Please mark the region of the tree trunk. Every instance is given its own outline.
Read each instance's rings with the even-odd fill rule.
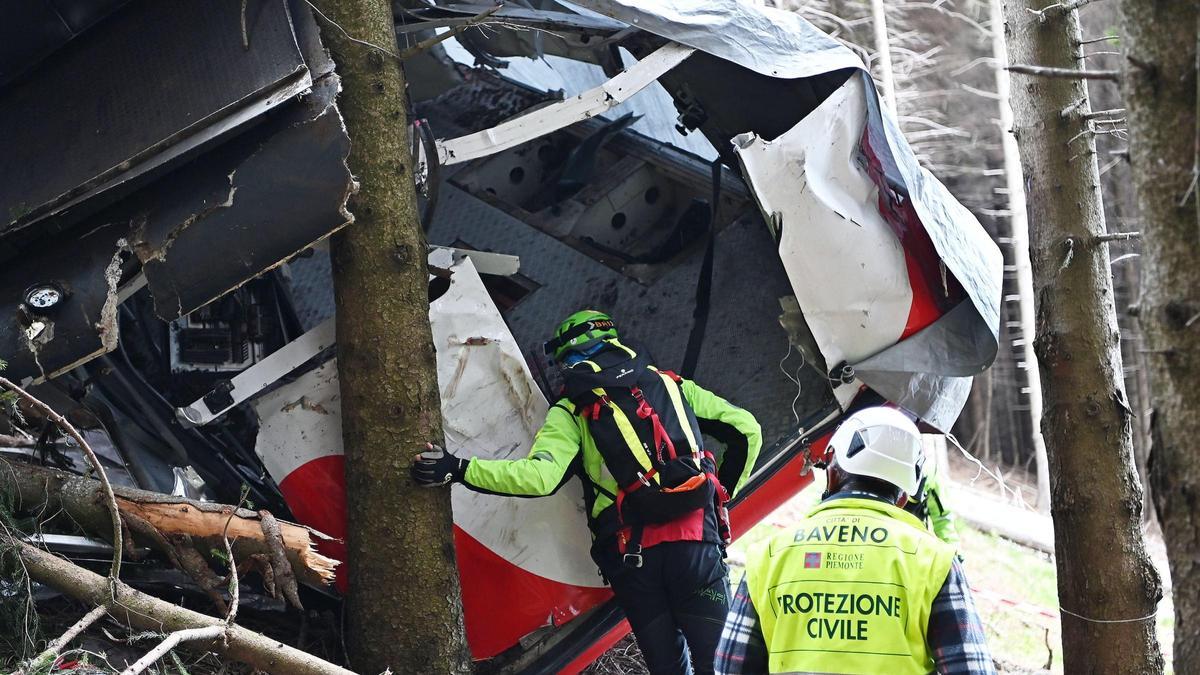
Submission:
[[[128,626],[156,632],[168,632],[201,627],[224,626],[224,620],[193,611],[135,590],[119,582],[115,586],[115,596],[110,591],[111,586],[106,578],[0,532],[0,550],[16,552],[29,578],[81,601],[97,606],[104,606],[112,617]],[[281,675],[354,675],[349,671],[271,638],[233,624],[225,634],[225,638],[197,644],[237,661],[246,663],[261,671]]]
[[[1196,176],[1200,138],[1197,117],[1197,44],[1200,39],[1200,13],[1195,0],[1122,0],[1122,45],[1126,58],[1124,90],[1130,136],[1130,153],[1142,233],[1143,283],[1138,312],[1148,347],[1153,410],[1150,464],[1154,501],[1166,542],[1172,580],[1175,617],[1174,668],[1177,673],[1200,673],[1200,515],[1195,504],[1200,493],[1200,454],[1196,445],[1200,434],[1200,402],[1195,391],[1200,379],[1200,250],[1198,246]]]
[[[1036,348],[1045,398],[1042,426],[1051,468],[1051,512],[1053,516],[1065,671],[1073,673],[1154,673],[1163,670],[1153,617],[1162,592],[1159,577],[1146,552],[1141,529],[1142,492],[1132,457],[1131,414],[1125,395],[1108,251],[1095,237],[1105,232],[1094,139],[1082,114],[1089,112],[1087,85],[1079,79],[1016,75],[1011,94],[1028,196],[1032,262],[1037,312]],[[1044,0],[1011,0],[1006,3],[1006,35],[1012,62],[1075,70],[1080,31],[1076,12],[1052,8],[1041,18],[1028,10],[1042,10]]]
[[[184,536],[191,538],[197,550],[223,549],[223,536],[228,536],[236,559],[244,560],[253,555],[269,554],[272,550],[264,535],[259,512],[119,486],[112,486],[122,519],[133,517],[154,529],[162,540],[151,541],[145,528],[132,532],[135,543],[160,550],[166,540]],[[90,535],[111,541],[110,515],[99,481],[69,473],[0,459],[0,503],[10,503],[16,512],[44,514],[51,519],[58,514]],[[319,554],[314,547],[318,542],[330,538],[305,526],[279,521],[285,555],[295,577],[318,588],[333,583],[337,561]]]
[[[332,248],[347,493],[348,641],[352,668],[364,672],[421,670],[442,673],[465,672],[471,667],[463,626],[460,589],[453,542],[450,491],[418,489],[407,475],[411,459],[429,441],[442,441],[442,420],[430,323],[425,241],[417,213],[409,135],[405,81],[397,53],[391,5],[387,0],[325,0],[321,9],[340,29],[324,23],[323,37],[331,49],[343,86],[338,102],[352,143],[349,164],[361,187],[349,204],[356,221],[334,237]]]
[[[1036,508],[1042,514],[1048,513],[1050,506],[1050,485],[1048,461],[1044,439],[1040,430],[1043,407],[1043,393],[1037,369],[1034,348],[1036,325],[1026,200],[1019,151],[1015,137],[1012,132],[1014,120],[1010,102],[1010,76],[1003,66],[1009,62],[1003,32],[1002,0],[989,0],[993,54],[998,66],[995,71],[999,112],[1000,133],[1010,214],[1009,220],[1018,298],[1020,327],[1018,333],[1022,342],[1022,357],[1027,380],[1031,439],[1036,466],[1037,488]]]

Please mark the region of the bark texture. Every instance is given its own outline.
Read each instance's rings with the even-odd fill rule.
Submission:
[[[332,249],[347,490],[348,642],[353,669],[365,672],[465,672],[471,667],[463,627],[460,587],[453,543],[450,491],[417,488],[407,473],[412,458],[429,441],[442,441],[442,418],[430,324],[425,240],[417,215],[403,71],[396,59],[384,52],[398,53],[390,4],[387,0],[325,0],[321,9],[341,30],[323,22],[323,38],[330,47],[344,88],[338,100],[353,145],[348,162],[361,187],[349,204],[356,221],[334,237]]]
[[[1108,251],[1095,237],[1105,232],[1094,140],[1083,116],[1089,109],[1086,83],[1077,79],[1013,75],[1011,95],[1028,196],[1032,262],[1037,318],[1035,350],[1039,361],[1045,403],[1042,425],[1051,471],[1051,512],[1053,516],[1065,671],[1073,673],[1154,673],[1163,670],[1153,617],[1162,592],[1159,577],[1146,552],[1141,529],[1142,491],[1133,461],[1131,412],[1125,395]],[[1041,18],[1028,10],[1042,10],[1044,0],[1011,0],[1005,3],[1006,34],[1011,62],[1074,70],[1080,34],[1076,12],[1052,8]]]
[[[1165,537],[1172,579],[1175,617],[1174,670],[1179,673],[1200,673],[1200,447],[1200,399],[1195,391],[1200,380],[1200,253],[1197,199],[1195,189],[1197,153],[1200,148],[1200,130],[1197,126],[1197,43],[1200,38],[1200,10],[1195,0],[1122,0],[1122,47],[1126,57],[1124,88],[1130,136],[1130,152],[1142,239],[1142,295],[1139,302],[1139,316],[1147,343],[1154,414],[1152,420],[1151,481],[1155,507]]]
[[[267,543],[258,513],[238,508],[231,521],[232,506],[202,502],[114,485],[119,512],[137,543],[161,551],[177,563],[175,547],[167,540],[188,539],[188,550],[209,550],[223,548],[223,534],[227,534],[237,560],[270,553],[274,549]],[[0,500],[10,500],[16,512],[61,515],[93,536],[111,540],[110,516],[100,483],[96,480],[68,473],[0,459]],[[332,583],[337,562],[315,551],[316,541],[329,538],[304,526],[280,522],[285,562],[305,582],[318,587]],[[201,559],[197,564],[207,570],[207,564]]]
[[[110,584],[105,578],[44,551],[0,533],[0,549],[16,551],[30,578],[78,600],[106,608],[111,616],[128,626],[158,632],[171,632],[188,629],[225,626],[224,620],[186,609],[135,590],[118,581],[115,586],[115,595],[110,592]],[[259,670],[278,675],[353,675],[351,672],[293,647],[233,624],[225,634],[225,640],[219,639],[196,643],[199,647],[218,652],[231,659],[246,663]]]

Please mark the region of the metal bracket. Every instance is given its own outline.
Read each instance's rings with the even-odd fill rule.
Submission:
[[[303,335],[267,356],[263,360],[227,381],[218,384],[213,391],[187,406],[176,409],[176,416],[184,426],[191,427],[207,424],[238,404],[252,397],[310,359],[336,344],[335,317],[331,317]]]
[[[564,101],[538,109],[485,130],[450,140],[439,140],[436,144],[442,165],[462,163],[497,153],[603,113],[621,104],[682,62],[694,52],[693,48],[674,43],[668,43],[620,74],[601,85]]]
[[[208,424],[235,406],[253,397],[304,363],[336,344],[335,317],[331,317],[298,338],[290,342],[232,378],[218,383],[212,390],[191,404],[176,409],[176,416],[183,425],[190,427]],[[447,270],[464,258],[470,258],[477,271],[484,274],[510,276],[517,273],[520,267],[520,260],[517,256],[432,245],[429,249],[428,263]]]

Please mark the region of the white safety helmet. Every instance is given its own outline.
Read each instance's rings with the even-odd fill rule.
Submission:
[[[827,450],[839,466],[848,473],[876,478],[896,486],[910,496],[918,494],[923,477],[924,457],[918,429],[906,415],[895,409],[883,407],[872,407],[855,412],[840,425],[829,442]]]

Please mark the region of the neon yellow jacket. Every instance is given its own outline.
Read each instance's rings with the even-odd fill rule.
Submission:
[[[916,517],[890,504],[862,498],[832,498],[817,506],[803,521],[758,546],[747,556],[746,583],[769,652],[769,670],[773,673],[886,673],[890,675],[920,675],[933,672],[935,663],[926,636],[932,604],[949,574],[955,550],[932,535]]]
[[[465,473],[465,482],[468,487],[492,493],[515,496],[533,497],[553,494],[577,472],[572,470],[576,460],[592,485],[584,485],[585,490],[592,490],[594,496],[590,515],[593,519],[614,503],[612,499],[593,486],[598,486],[610,494],[617,494],[617,485],[605,466],[584,418],[576,413],[574,404],[563,398],[549,409],[545,423],[537,434],[527,457],[516,460],[495,460],[472,458]],[[727,449],[718,460],[718,476],[732,496],[745,482],[752,471],[762,443],[761,427],[752,414],[684,378],[679,385],[699,422],[702,431],[726,443]]]
[[[959,538],[956,524],[957,520],[950,506],[946,490],[941,484],[938,477],[940,472],[936,471],[928,477],[925,491],[926,509],[931,528],[938,538],[957,549],[959,545]]]

